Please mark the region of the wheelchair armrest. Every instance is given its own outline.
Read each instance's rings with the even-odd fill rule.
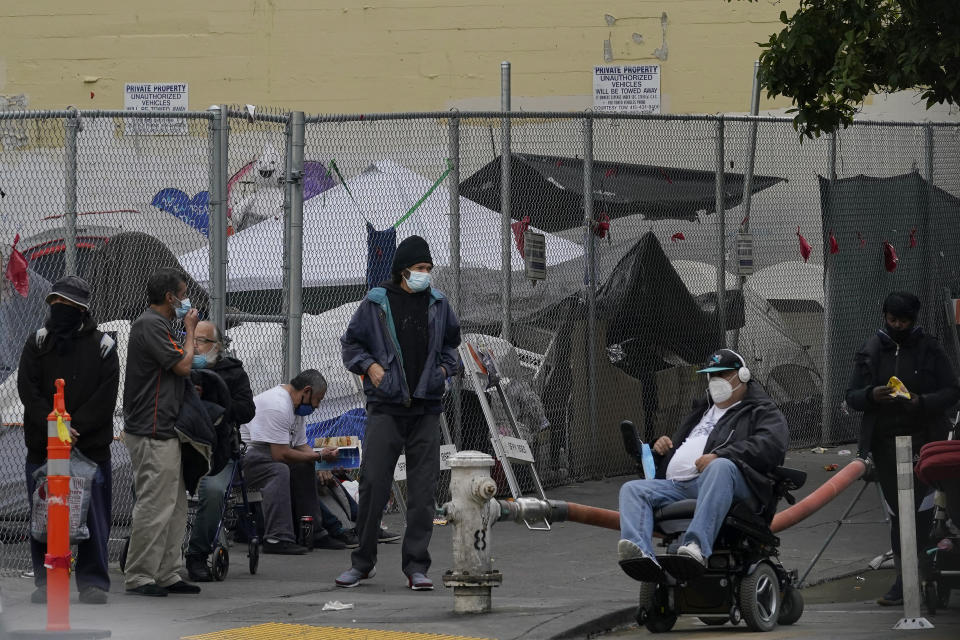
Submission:
[[[804,485],[807,477],[807,473],[801,470],[787,468],[785,467],[777,467],[768,474],[780,489],[785,492],[799,489]]]

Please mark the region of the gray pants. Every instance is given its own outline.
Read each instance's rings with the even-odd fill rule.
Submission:
[[[243,460],[243,471],[248,490],[261,491],[265,530],[264,538],[296,543],[294,524],[301,516],[308,515],[314,517],[314,537],[317,538],[327,533],[322,525],[313,463],[289,464],[272,460],[269,444],[253,443],[248,448]]]
[[[357,529],[360,545],[352,554],[352,567],[364,573],[368,572],[376,565],[378,539],[382,515],[390,495],[395,467],[401,452],[405,452],[407,468],[407,519],[402,548],[402,570],[408,577],[414,573],[427,573],[431,564],[431,560],[428,548],[432,535],[435,510],[435,495],[439,472],[439,450],[440,444],[439,415],[394,416],[371,410],[368,415],[363,446],[363,460],[360,472]]]
[[[215,542],[214,538],[223,513],[226,490],[230,483],[236,462],[235,460],[229,460],[221,472],[213,476],[205,476],[200,479],[197,492],[198,500],[198,507],[191,534],[187,551],[187,555],[209,555],[212,551]]]
[[[181,547],[186,525],[187,505],[186,492],[181,469],[181,452],[179,439],[159,440],[125,433],[123,439],[130,453],[136,497],[133,511],[124,582],[127,589],[154,583],[165,588],[181,580],[179,573],[182,564]]]

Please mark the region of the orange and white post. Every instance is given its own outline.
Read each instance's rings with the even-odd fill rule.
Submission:
[[[71,559],[70,540],[70,455],[71,451],[70,416],[65,410],[64,393],[65,381],[57,378],[53,410],[48,416],[47,511],[47,551],[44,562],[47,572],[47,631],[69,630],[69,592]]]

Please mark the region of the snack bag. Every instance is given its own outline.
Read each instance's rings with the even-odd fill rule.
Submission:
[[[891,397],[902,397],[908,400],[911,399],[911,395],[902,381],[897,376],[892,376],[888,381],[887,385],[891,390]]]

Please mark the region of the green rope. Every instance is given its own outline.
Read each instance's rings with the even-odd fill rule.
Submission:
[[[447,168],[443,173],[433,184],[427,191],[403,216],[394,223],[393,227],[396,228],[411,216],[448,176],[453,168],[453,164],[450,159],[447,159]]]

